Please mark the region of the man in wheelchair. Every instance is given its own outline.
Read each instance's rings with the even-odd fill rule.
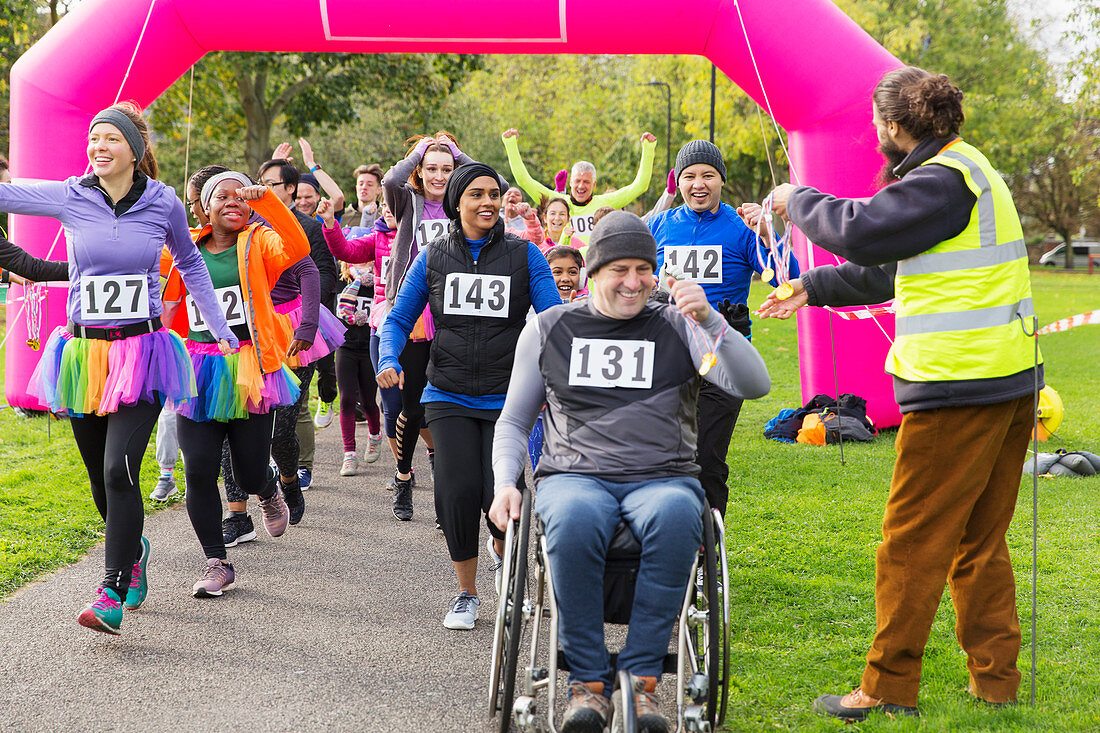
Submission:
[[[596,225],[587,254],[591,297],[545,311],[527,324],[519,339],[505,406],[497,423],[493,451],[495,495],[489,518],[503,529],[520,515],[521,495],[515,486],[525,467],[528,435],[544,403],[544,450],[536,472],[535,509],[543,521],[553,583],[560,615],[559,639],[570,666],[570,698],[561,731],[602,731],[609,716],[613,670],[604,640],[604,569],[608,545],[619,520],[625,521],[639,541],[642,550],[626,642],[618,657],[618,669],[632,673],[639,731],[668,731],[654,692],[701,540],[704,497],[694,459],[696,444],[696,400],[700,376],[733,395],[749,399],[761,397],[771,388],[769,374],[757,350],[709,306],[701,286],[690,281],[671,282],[672,306],[648,300],[655,283],[656,244],[646,225],[634,214],[615,211]]]

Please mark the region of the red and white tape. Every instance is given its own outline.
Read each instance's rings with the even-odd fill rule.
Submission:
[[[895,306],[866,307],[853,311],[840,311],[828,306],[824,306],[824,309],[833,313],[846,320],[861,320],[873,318],[880,315],[892,314],[896,312]]]
[[[1064,331],[1083,325],[1100,324],[1100,309],[1076,315],[1056,321],[1042,328],[1038,332],[1040,335]]]

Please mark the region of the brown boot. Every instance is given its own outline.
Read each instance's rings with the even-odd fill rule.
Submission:
[[[576,681],[569,684],[569,700],[560,729],[561,733],[602,733],[607,723],[607,717],[610,707],[610,701],[604,694],[604,682],[582,682]]]
[[[631,675],[633,688],[636,720],[638,733],[668,733],[671,729],[669,721],[660,711],[660,702],[655,692],[658,680],[656,677],[640,677]]]
[[[814,709],[818,712],[848,721],[862,721],[874,711],[880,711],[891,717],[896,715],[919,716],[917,707],[904,706],[886,702],[872,697],[858,688],[846,695],[823,695],[817,698],[814,703]]]

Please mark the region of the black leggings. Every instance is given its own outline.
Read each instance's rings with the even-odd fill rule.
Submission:
[[[268,470],[274,412],[268,412],[226,422],[213,421],[197,422],[181,415],[177,415],[177,433],[180,448],[183,454],[186,484],[186,506],[194,529],[207,558],[227,559],[222,531],[222,506],[217,484],[220,448],[227,438],[232,459],[233,475],[245,492],[269,499],[277,488]]]
[[[434,490],[436,514],[445,537],[452,562],[461,562],[477,557],[479,550],[479,519],[482,514],[492,536],[502,540],[505,536],[487,517],[494,495],[494,483],[491,462],[496,417],[499,411],[466,410],[449,403],[431,403],[427,410],[427,417],[435,445],[436,476]]]
[[[404,384],[401,391],[402,409],[397,422],[397,472],[406,474],[411,472],[414,453],[420,431],[424,422],[425,410],[420,401],[427,382],[426,372],[430,358],[431,341],[416,342],[409,340],[406,345],[399,359],[404,377]]]
[[[133,564],[141,555],[140,539],[143,527],[144,512],[139,480],[142,460],[161,409],[159,404],[141,401],[131,406],[121,405],[116,412],[101,416],[90,414],[70,419],[75,441],[89,476],[94,503],[105,521],[106,553],[103,587],[115,591],[123,600],[130,585]]]
[[[309,398],[309,387],[316,368],[313,364],[292,369],[293,373],[299,378],[301,394],[297,402],[292,405],[277,407],[274,411],[273,431],[270,449],[270,454],[282,476],[296,476],[300,451],[300,445],[296,430],[296,424],[301,406]],[[221,468],[227,501],[232,502],[240,502],[247,501],[248,495],[238,484],[233,473],[231,454],[227,439],[223,441],[221,453]]]
[[[697,405],[698,435],[696,461],[700,468],[699,480],[705,492],[708,503],[724,516],[728,501],[728,484],[729,468],[727,457],[732,436],[743,401],[725,392],[710,382],[703,381],[699,391]]]
[[[336,374],[340,398],[340,415],[339,419],[344,452],[355,451],[356,407],[358,403],[362,404],[367,420],[369,432],[373,435],[380,433],[379,412],[376,397],[378,389],[375,372],[369,353],[340,347],[335,353]]]

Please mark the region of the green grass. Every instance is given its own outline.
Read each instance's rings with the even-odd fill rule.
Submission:
[[[795,324],[771,320],[754,324],[754,341],[772,372],[773,392],[765,398],[744,405],[729,453],[731,497],[726,519],[731,578],[733,680],[727,724],[729,730],[845,730],[843,723],[822,718],[811,710],[813,698],[822,693],[844,694],[859,683],[865,653],[874,632],[874,556],[894,458],[892,430],[871,444],[845,444],[846,466],[840,465],[838,448],[782,444],[762,438],[762,425],[782,408],[799,404]],[[892,721],[882,716],[860,725],[860,730],[912,731],[1100,730],[1100,622],[1095,611],[1100,604],[1100,572],[1097,568],[1100,478],[1040,480],[1038,706],[993,711],[973,703],[967,693],[965,658],[954,637],[954,613],[946,590],[925,653],[920,703],[921,720]],[[1047,382],[1060,392],[1066,409],[1063,425],[1043,450],[1059,447],[1100,451],[1100,381],[1095,376],[1100,358],[1100,326],[1087,326],[1042,338]],[[1100,307],[1100,277],[1033,271],[1033,289],[1041,324]],[[1017,601],[1024,635],[1022,700],[1028,700],[1030,685],[1031,478],[1022,482],[1017,512],[1008,536],[1017,578]],[[750,296],[750,306],[763,300],[766,290],[757,282]]]

